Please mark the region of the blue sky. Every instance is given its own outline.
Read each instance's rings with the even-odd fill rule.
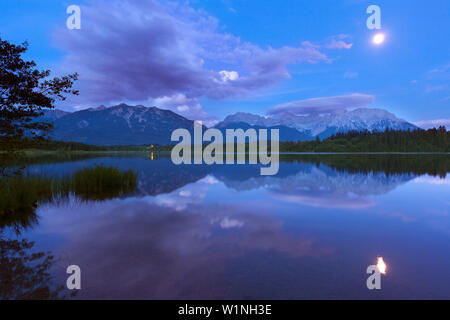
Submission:
[[[319,98],[326,104],[331,96],[350,97],[350,104],[386,109],[410,121],[450,119],[450,18],[450,2],[445,0],[414,1],[300,0],[267,1],[205,0],[172,3],[149,1],[129,1],[127,5],[107,2],[74,0],[70,1],[5,0],[0,3],[0,33],[2,38],[17,43],[28,40],[31,48],[26,56],[33,59],[43,68],[50,68],[58,73],[80,72],[80,98],[60,107],[68,110],[122,102],[160,105],[190,117],[208,120],[221,119],[227,115],[239,111],[265,114],[270,107],[302,100],[310,101]],[[82,30],[67,30],[66,25],[66,8],[73,3],[81,6]],[[381,9],[381,31],[368,30],[366,7],[376,3]],[[377,47],[371,41],[375,32],[384,32],[387,41]],[[355,95],[375,98],[353,101]],[[239,78],[231,77],[233,71]]]

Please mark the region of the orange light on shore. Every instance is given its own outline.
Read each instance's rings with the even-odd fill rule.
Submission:
[[[377,267],[380,273],[382,274],[386,274],[387,267],[385,262],[384,261],[382,257],[378,257],[377,263]]]

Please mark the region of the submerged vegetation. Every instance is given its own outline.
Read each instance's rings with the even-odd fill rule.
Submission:
[[[76,172],[73,176],[67,177],[38,177],[26,175],[22,175],[10,177],[4,177],[0,179],[0,228],[7,227],[18,230],[32,226],[36,221],[35,209],[41,204],[68,199],[71,194],[83,200],[101,200],[112,199],[132,192],[136,189],[137,174],[132,171],[122,171],[113,167],[106,167],[102,165],[97,165],[92,168],[85,168]]]

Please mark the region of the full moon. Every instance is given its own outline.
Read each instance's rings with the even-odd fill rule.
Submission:
[[[376,34],[373,38],[373,40],[372,40],[375,45],[379,45],[383,43],[385,39],[385,35],[383,33],[380,33]]]

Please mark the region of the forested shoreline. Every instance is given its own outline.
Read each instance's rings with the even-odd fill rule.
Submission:
[[[347,133],[339,133],[323,140],[317,139],[313,141],[297,142],[286,142],[280,143],[280,152],[314,152],[318,153],[323,152],[438,152],[445,153],[450,152],[450,134],[444,126],[439,128],[426,130],[419,129],[411,131],[389,130],[382,132],[356,131],[351,131]]]

